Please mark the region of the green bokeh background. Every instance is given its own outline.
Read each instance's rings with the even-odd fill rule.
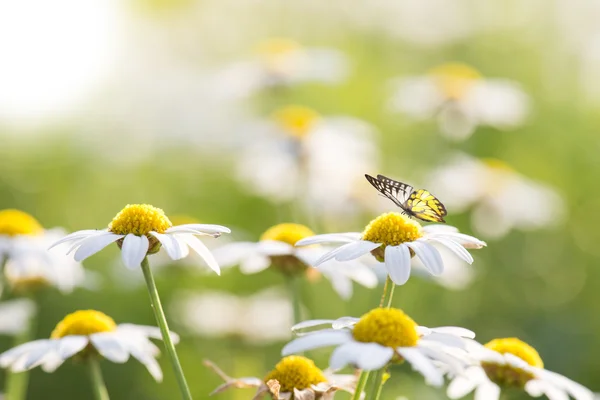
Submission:
[[[274,13],[254,16],[258,32],[248,32],[249,37],[292,36],[308,45],[331,46],[346,52],[353,66],[349,81],[335,86],[307,84],[280,92],[255,96],[248,102],[259,117],[284,104],[305,104],[324,114],[346,114],[367,120],[379,128],[384,171],[417,179],[457,150],[476,156],[500,158],[528,177],[554,186],[565,199],[568,217],[556,228],[531,232],[514,231],[502,239],[490,240],[488,248],[475,252],[476,281],[465,291],[450,291],[416,277],[395,291],[394,305],[402,308],[419,323],[427,326],[456,325],[474,329],[481,341],[514,335],[537,347],[548,369],[559,372],[595,390],[600,390],[599,329],[600,275],[597,268],[600,213],[598,108],[584,98],[576,59],[566,54],[560,63],[551,63],[548,55],[560,51],[553,45],[560,32],[542,15],[527,29],[480,31],[461,40],[439,46],[422,47],[375,31],[358,30],[331,11],[315,19],[302,18],[294,7],[274,6]],[[187,214],[202,221],[238,228],[257,238],[269,226],[292,219],[289,209],[249,194],[233,179],[234,153],[220,154],[212,148],[195,148],[170,142],[168,148],[154,147],[153,152],[138,159],[134,145],[118,153],[138,160],[124,164],[80,144],[82,125],[67,123],[40,128],[38,139],[26,138],[8,126],[0,127],[0,208],[19,208],[36,216],[46,227],[62,226],[69,230],[103,228],[122,207],[129,203],[148,203],[162,208],[169,214]],[[466,143],[449,143],[438,134],[435,123],[415,123],[385,111],[388,79],[398,76],[420,74],[441,62],[460,61],[473,65],[486,76],[516,79],[532,97],[533,111],[526,125],[507,133],[481,127]],[[104,275],[104,283],[98,291],[77,290],[69,296],[50,290],[38,294],[37,337],[47,337],[57,322],[70,311],[89,308],[101,310],[120,322],[155,324],[145,288],[121,292],[109,270],[118,254],[116,245],[85,261],[85,267]],[[266,346],[250,345],[237,338],[208,339],[184,334],[178,351],[195,399],[203,399],[221,381],[201,364],[204,357],[213,360],[232,376],[264,376],[280,358],[281,342]],[[177,290],[221,289],[244,296],[274,285],[283,286],[283,279],[272,270],[246,277],[233,268],[218,276],[173,269],[157,277],[163,303],[168,304]],[[182,32],[173,30],[174,47],[186,38],[203,49],[215,64],[247,55],[236,47],[222,47],[217,38],[204,35],[203,21],[182,18],[190,7],[203,7],[204,2],[150,2],[137,10],[140,19],[151,21],[162,32],[169,32],[176,17],[192,32],[192,39],[181,37]],[[166,378],[162,384],[156,384],[142,366],[134,360],[122,365],[101,363],[112,399],[178,399],[177,385],[165,355],[160,360]],[[346,315],[358,316],[376,305],[382,288],[371,290],[356,286],[353,298],[344,303],[324,280],[302,288],[309,317],[330,318]],[[31,374],[28,399],[89,399],[92,395],[84,367],[67,363],[52,375],[36,369]],[[422,378],[405,367],[394,369],[382,398],[443,399],[445,392],[424,386]],[[449,212],[448,222],[471,234],[469,215]],[[253,390],[233,390],[216,397],[222,399],[251,399]],[[325,367],[330,350],[310,352],[320,366]],[[360,230],[374,215],[364,213],[355,229]],[[222,29],[234,29],[238,15],[233,14]],[[0,349],[10,348],[12,339],[0,337]],[[119,147],[119,142],[110,142],[107,147]],[[181,331],[174,321],[171,329]],[[199,61],[198,70],[206,67]]]

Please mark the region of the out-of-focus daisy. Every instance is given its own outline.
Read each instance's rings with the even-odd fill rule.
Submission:
[[[28,329],[31,320],[36,310],[35,304],[32,300],[24,298],[5,301],[0,304],[0,334],[11,335],[18,335]]]
[[[257,377],[231,378],[222,371],[213,363],[207,360],[203,363],[218,374],[226,382],[214,390],[210,395],[220,393],[230,388],[258,388],[253,399],[258,400],[268,395],[275,400],[332,400],[336,391],[343,390],[352,393],[356,385],[356,377],[352,375],[337,375],[319,369],[312,360],[302,356],[286,356],[262,379]]]
[[[376,143],[376,136],[374,128],[366,122],[348,117],[323,117],[313,110],[305,107],[293,105],[278,109],[272,116],[271,120],[257,123],[254,135],[247,135],[247,141],[241,149],[238,167],[238,175],[249,190],[275,201],[288,201],[298,199],[307,206],[309,210],[327,215],[332,213],[337,215],[348,210],[352,204],[357,182],[361,180],[365,170],[377,168],[379,153]]]
[[[345,56],[339,51],[326,48],[308,48],[293,40],[285,38],[273,38],[258,44],[255,55],[249,60],[236,63],[226,67],[218,73],[214,81],[224,95],[231,98],[237,98],[249,96],[263,89],[290,86],[306,82],[317,82],[329,84],[333,84],[343,81],[348,74],[348,63]]]
[[[0,210],[0,265],[4,265],[2,272],[9,287],[13,292],[24,293],[41,287],[50,286],[56,287],[64,292],[70,292],[75,286],[85,286],[91,284],[91,276],[86,274],[80,263],[65,255],[66,250],[60,249],[47,250],[50,245],[65,235],[65,231],[60,228],[45,230],[34,217],[22,211],[13,209]]]
[[[180,320],[180,324],[190,331],[205,337],[235,337],[255,343],[267,343],[290,339],[290,327],[293,323],[292,309],[289,298],[279,290],[268,289],[246,297],[236,296],[226,292],[205,291],[201,293],[187,292],[179,294],[171,306],[172,314]]]
[[[323,347],[336,346],[330,358],[330,368],[335,370],[351,365],[364,370],[378,370],[392,363],[406,361],[416,370],[422,374],[429,385],[440,386],[444,383],[443,372],[437,364],[443,365],[450,370],[460,374],[464,361],[453,349],[460,349],[464,347],[463,337],[472,338],[476,335],[467,329],[455,327],[426,328],[418,325],[400,309],[390,308],[379,308],[370,311],[360,318],[344,317],[337,320],[315,320],[302,322],[292,328],[297,331],[318,326],[328,325],[333,328],[318,330],[307,333],[293,340],[283,348],[282,354],[287,355]]]
[[[187,256],[190,248],[200,255],[209,267],[216,272],[220,274],[220,269],[211,253],[195,235],[205,235],[217,237],[224,233],[230,233],[230,229],[219,225],[197,224],[189,224],[174,226],[165,214],[163,210],[146,204],[128,205],[115,216],[107,229],[99,230],[84,230],[75,232],[58,241],[54,245],[72,241],[71,251],[75,251],[74,255],[75,261],[82,261],[116,241],[120,248],[123,261],[127,267],[132,268],[139,267],[143,259],[148,255],[156,253],[163,246],[171,259],[178,260]]]
[[[543,361],[536,350],[526,343],[516,338],[503,338],[493,340],[484,345],[470,340],[466,340],[468,350],[476,364],[470,367],[463,373],[454,377],[448,388],[447,394],[452,399],[462,398],[474,390],[476,399],[499,400],[502,388],[516,388],[524,391],[532,397],[539,397],[544,395],[551,400],[567,400],[571,397],[577,400],[591,400],[595,399],[594,393],[581,385],[559,374],[544,369]]]
[[[504,79],[493,79],[485,78],[477,71],[471,67],[460,63],[449,63],[433,68],[427,75],[401,79],[396,83],[395,91],[390,103],[391,108],[418,119],[424,120],[437,117],[442,133],[453,139],[462,140],[470,136],[479,125],[492,126],[499,129],[510,129],[522,124],[528,112],[528,97],[517,83]]]
[[[512,229],[530,230],[552,225],[560,221],[565,212],[563,201],[554,189],[524,177],[502,161],[494,159],[479,160],[466,155],[457,155],[449,162],[432,173],[429,186],[444,199],[445,204],[456,212],[460,212],[472,207],[472,221],[473,229],[487,237],[500,237],[506,234]]]
[[[316,247],[297,248],[293,245],[302,239],[314,236],[314,232],[304,225],[289,223],[274,225],[263,233],[258,242],[236,242],[228,244],[215,250],[214,255],[222,267],[239,265],[242,272],[247,274],[256,273],[270,267],[278,270],[284,274],[290,276],[302,274],[309,274],[319,271],[329,279],[337,293],[343,298],[348,299],[352,294],[352,280],[371,288],[377,286],[377,278],[371,269],[358,261],[342,265],[334,260],[321,263],[317,270],[312,267],[317,259],[324,253],[324,249]]]
[[[131,357],[135,358],[145,366],[153,377],[158,381],[162,381],[162,372],[156,358],[161,351],[148,339],[160,339],[160,331],[155,327],[130,324],[116,324],[113,319],[101,312],[93,310],[81,310],[70,314],[60,321],[52,332],[49,339],[35,340],[18,346],[0,354],[0,366],[9,369],[14,372],[21,372],[40,366],[47,372],[53,372],[68,359],[73,357],[82,360],[100,357],[116,363],[124,363]],[[178,337],[172,332],[173,337],[178,341]]]
[[[444,263],[439,251],[431,244],[435,243],[445,247],[467,263],[472,263],[473,259],[466,248],[476,249],[485,246],[485,242],[471,236],[460,233],[456,228],[445,225],[432,225],[424,226],[402,214],[395,212],[389,212],[381,215],[370,222],[362,233],[357,232],[326,234],[308,237],[298,241],[296,246],[302,246],[326,243],[337,243],[339,247],[325,254],[316,261],[313,265],[318,266],[329,260],[334,259],[341,262],[351,261],[370,253],[379,261],[384,263],[390,278],[395,284],[402,285],[409,279],[411,271],[411,258],[416,255],[431,274],[435,276],[441,275],[444,270]]]

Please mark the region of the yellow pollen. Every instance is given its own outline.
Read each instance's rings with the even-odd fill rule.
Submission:
[[[270,240],[284,242],[294,246],[296,242],[307,237],[314,236],[314,232],[304,225],[292,223],[281,223],[270,228],[261,235],[260,240]]]
[[[534,367],[543,368],[544,364],[538,352],[531,346],[517,338],[501,338],[499,339],[495,339],[485,344],[485,347],[502,354],[509,353],[515,355]]]
[[[391,212],[380,215],[369,223],[362,234],[362,239],[376,243],[381,243],[392,246],[407,242],[411,242],[423,236],[421,225],[417,222],[402,214],[395,212]]]
[[[115,216],[108,227],[111,232],[122,235],[126,235],[131,233],[139,236],[146,235],[151,231],[163,233],[173,225],[165,214],[163,210],[146,204],[134,204],[128,205]]]
[[[285,132],[291,136],[298,139],[305,137],[318,122],[320,117],[317,112],[309,108],[301,106],[291,105],[279,109],[273,113],[272,117],[280,128]]]
[[[377,343],[383,346],[394,348],[401,347],[412,347],[416,345],[419,338],[416,328],[417,324],[407,315],[402,310],[393,308],[378,308],[369,312],[361,317],[354,327],[352,332],[354,339],[360,342],[373,343]]]
[[[309,388],[312,386],[326,381],[324,374],[315,364],[312,360],[302,356],[287,356],[280,361],[271,372],[266,375],[264,379],[265,383],[273,379],[278,381],[281,386],[281,392],[293,392],[294,389],[301,390]]]
[[[14,209],[5,209],[0,211],[0,235],[16,236],[17,235],[35,235],[43,233],[43,229],[39,222],[31,215],[22,211]]]
[[[455,99],[462,99],[471,87],[472,84],[481,78],[481,74],[473,68],[467,65],[460,63],[447,63],[434,68],[430,70],[430,74],[434,79],[439,88],[448,98]]]
[[[90,335],[95,333],[113,331],[116,329],[116,325],[113,319],[101,312],[93,310],[80,310],[66,316],[63,320],[58,323],[51,334],[51,338],[54,339],[60,338],[71,335]]]

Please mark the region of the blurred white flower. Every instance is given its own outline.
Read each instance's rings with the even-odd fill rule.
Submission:
[[[31,299],[24,298],[5,301],[0,304],[0,334],[11,335],[17,335],[26,330],[32,317],[36,310],[35,304]]]
[[[242,272],[248,274],[258,273],[270,267],[278,270],[287,275],[305,274],[310,280],[320,272],[330,281],[335,291],[344,299],[349,299],[353,293],[352,280],[370,289],[377,285],[377,278],[371,269],[359,261],[352,261],[342,264],[334,260],[321,263],[317,268],[313,267],[318,259],[330,249],[312,246],[304,248],[296,248],[294,244],[304,238],[315,235],[310,229],[300,224],[286,223],[276,225],[270,228],[263,234],[258,242],[234,242],[218,248],[214,251],[215,259],[224,267],[239,265]]]
[[[452,399],[459,399],[474,391],[476,399],[496,400],[500,399],[502,388],[517,388],[536,398],[544,395],[553,400],[567,400],[571,397],[577,400],[592,400],[596,397],[589,389],[559,374],[544,369],[542,360],[536,350],[525,342],[515,338],[503,338],[492,340],[484,346],[472,340],[464,339],[468,353],[473,359],[473,365],[466,369],[463,374],[456,375],[450,374],[453,379],[448,387],[447,394]]]
[[[486,125],[505,130],[516,127],[523,123],[528,113],[529,105],[528,97],[518,84],[504,79],[490,79],[482,77],[479,72],[467,65],[456,63],[440,65],[432,70],[426,75],[406,78],[395,81],[394,93],[390,101],[390,109],[404,113],[414,118],[422,120],[437,118],[442,133],[453,140],[463,140],[469,137],[479,125]]]
[[[172,314],[178,319],[180,324],[188,330],[204,337],[235,337],[255,343],[269,343],[289,339],[290,335],[290,327],[293,323],[292,310],[289,297],[279,290],[268,289],[250,296],[236,296],[227,292],[209,291],[201,291],[203,293],[183,292],[178,295],[171,305]]]
[[[564,204],[560,196],[550,187],[531,180],[521,175],[503,162],[495,159],[479,160],[466,155],[457,155],[447,164],[442,166],[433,172],[428,187],[436,193],[450,211],[456,213],[473,207],[472,220],[473,229],[482,235],[493,238],[505,235],[512,229],[530,230],[552,225],[560,222],[565,214]]]
[[[94,278],[91,273],[85,271],[80,263],[65,255],[66,249],[58,249],[48,250],[49,246],[67,233],[61,228],[46,230],[31,215],[15,209],[0,210],[0,265],[3,265],[3,273],[7,283],[12,291],[21,293],[47,286],[53,286],[64,292],[69,292],[78,286],[94,287]]]
[[[379,155],[374,128],[366,122],[348,117],[322,117],[313,110],[297,106],[287,106],[275,112],[271,121],[259,122],[254,130],[254,135],[249,135],[243,147],[239,158],[238,175],[250,190],[278,202],[298,199],[312,212],[337,215],[353,210],[353,199],[355,195],[357,182],[363,179],[364,171],[377,169]]]
[[[318,82],[330,84],[335,84],[345,79],[348,74],[348,63],[344,55],[336,50],[324,48],[309,48],[303,47],[294,40],[283,38],[273,38],[259,44],[255,55],[252,59],[236,63],[224,68],[215,76],[214,81],[215,86],[224,97],[233,99],[249,96],[263,89],[293,85],[306,82]]]

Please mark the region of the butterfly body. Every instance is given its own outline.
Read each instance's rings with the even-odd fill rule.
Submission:
[[[377,175],[377,178],[365,174],[366,179],[383,195],[392,201],[401,208],[404,214],[426,221],[433,222],[446,222],[443,218],[447,213],[445,206],[433,195],[428,191],[424,189],[419,189],[415,190],[412,186],[386,177],[382,175]]]

